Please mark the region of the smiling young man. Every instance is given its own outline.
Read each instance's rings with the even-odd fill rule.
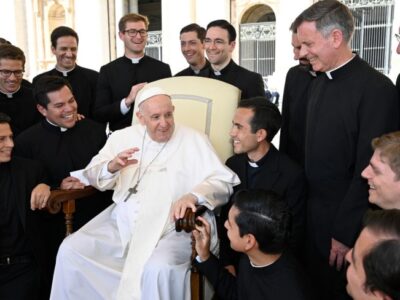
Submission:
[[[368,180],[369,190],[369,202],[375,204],[384,209],[400,209],[400,131],[389,133],[372,140],[372,145],[374,152],[368,165],[363,171],[361,175]]]
[[[241,99],[265,95],[264,84],[261,75],[255,72],[250,71],[236,64],[232,59],[232,54],[236,45],[236,30],[230,23],[225,20],[216,20],[209,23],[207,27],[206,37],[204,41],[207,57],[211,64],[211,68],[209,77],[215,79],[220,80],[235,86],[241,90]]]
[[[391,300],[400,299],[400,211],[396,209],[391,210],[371,211],[366,214],[364,221],[364,228],[361,232],[355,244],[354,248],[350,250],[346,256],[349,265],[347,269],[347,291],[354,300]]]
[[[76,100],[79,108],[78,112],[84,116],[91,117],[96,96],[96,89],[98,76],[98,72],[93,70],[82,67],[76,64],[78,50],[79,38],[77,33],[71,28],[65,26],[61,26],[54,29],[51,34],[51,50],[56,58],[56,63],[55,68],[51,70],[38,75],[33,80],[33,84],[34,86],[39,78],[50,75],[63,77],[68,80],[73,89]]]
[[[72,189],[81,189],[85,185],[77,178],[70,176],[70,172],[83,169],[105,144],[106,140],[105,126],[86,118],[77,122],[78,106],[69,83],[64,77],[43,75],[39,78],[35,85],[34,93],[37,103],[37,108],[43,116],[44,120],[24,131],[16,139],[15,153],[20,156],[38,161],[45,167],[49,183],[53,188]],[[48,259],[48,269],[46,273],[50,282],[52,278],[57,250],[65,236],[65,224],[64,217],[61,213],[51,216],[45,213],[40,220],[41,229],[47,246],[46,251]],[[111,204],[111,194],[100,193],[76,203],[77,211],[74,215],[74,230],[79,228],[105,208]]]
[[[213,286],[219,299],[259,300],[264,299],[294,299],[298,300],[313,299],[307,287],[307,281],[300,267],[287,251],[287,242],[290,230],[290,213],[285,202],[276,194],[270,191],[258,190],[240,190],[233,196],[233,205],[230,209],[228,217],[224,225],[227,230],[227,235],[232,249],[240,253],[239,268],[235,277],[221,266],[217,257],[210,253],[210,225],[201,217],[197,217],[203,226],[197,226],[193,234],[196,240],[196,249],[198,256],[193,262],[207,278]]]
[[[280,195],[287,204],[293,217],[290,230],[289,247],[298,258],[303,259],[306,209],[305,211],[305,180],[303,171],[300,167],[284,154],[280,153],[272,144],[272,140],[281,127],[281,116],[278,108],[264,97],[256,97],[248,99],[241,100],[235,112],[232,122],[232,128],[230,134],[232,140],[234,155],[227,160],[226,165],[239,176],[241,183],[234,187],[234,192],[244,189],[254,189],[271,190]],[[232,202],[222,208],[219,223],[221,246],[221,262],[231,270],[237,266],[238,253],[231,249],[226,231],[223,225],[228,217],[228,211]]]
[[[14,142],[10,122],[10,117],[0,111],[0,113],[0,217],[0,299],[9,300],[13,299],[18,300],[32,299],[37,300],[46,299],[46,294],[43,292],[49,284],[46,280],[43,264],[47,258],[44,253],[45,245],[42,240],[43,235],[38,228],[37,213],[31,210],[45,207],[51,191],[48,186],[44,184],[45,174],[42,166],[37,162],[13,155]]]
[[[11,125],[14,136],[16,136],[25,129],[31,126],[40,120],[40,116],[35,107],[35,103],[31,89],[21,85],[23,76],[25,63],[25,57],[23,51],[19,48],[12,45],[4,44],[6,45],[0,45],[0,111],[10,116],[12,120]]]
[[[180,32],[180,37],[181,51],[187,62],[189,63],[189,67],[179,72],[174,76],[198,76],[209,77],[210,67],[210,63],[205,57],[204,39],[205,39],[206,30],[202,27],[195,23],[192,23],[182,28]]]
[[[146,16],[132,13],[126,15],[121,18],[118,25],[119,29],[119,38],[124,44],[124,56],[117,59],[103,66],[100,71],[95,108],[95,119],[104,123],[109,122],[109,126],[111,131],[130,126],[132,120],[134,104],[137,92],[142,88],[145,83],[154,81],[164,78],[171,77],[171,71],[169,65],[145,55],[145,48],[148,37],[148,30],[149,22]]]
[[[309,237],[309,260],[307,264],[322,298],[327,299],[335,299],[346,296],[343,263],[345,254],[352,246],[359,232],[362,217],[368,207],[367,195],[368,189],[366,182],[361,177],[361,171],[367,165],[371,155],[369,144],[373,137],[399,129],[399,102],[395,87],[388,78],[373,68],[352,51],[350,43],[354,30],[354,21],[350,10],[339,1],[331,0],[316,2],[300,14],[295,21],[298,38],[301,44],[300,56],[308,59],[314,71],[319,73],[309,86],[307,97],[307,115],[304,119],[305,124],[304,147],[305,151],[304,158],[305,171],[308,183],[308,215],[307,222]]]

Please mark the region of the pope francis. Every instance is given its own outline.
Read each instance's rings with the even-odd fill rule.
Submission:
[[[212,210],[228,201],[233,186],[239,183],[238,177],[221,163],[208,139],[205,135],[194,130],[174,123],[174,107],[168,94],[158,87],[152,87],[144,90],[138,98],[138,109],[136,113],[139,123],[115,132],[111,135],[103,149],[94,157],[84,172],[90,183],[99,190],[114,189],[112,205],[63,242],[58,253],[51,295],[51,299],[119,299],[123,300],[134,299],[190,299],[189,289],[191,242],[190,234],[182,232],[178,233],[174,231],[174,219],[183,217],[186,208],[195,209],[195,204],[203,204]]]

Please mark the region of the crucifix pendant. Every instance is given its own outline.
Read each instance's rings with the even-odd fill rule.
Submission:
[[[128,193],[129,192],[127,196],[124,200],[125,203],[128,199],[129,199],[132,194],[136,194],[137,193],[137,189],[139,182],[137,182],[135,186],[131,188],[128,189]]]

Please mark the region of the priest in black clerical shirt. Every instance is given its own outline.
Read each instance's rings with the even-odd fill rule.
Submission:
[[[134,103],[137,92],[142,88],[145,83],[154,81],[164,78],[171,77],[171,71],[169,65],[145,55],[144,51],[147,40],[149,23],[147,17],[137,14],[131,13],[122,17],[119,22],[119,37],[124,43],[125,55],[103,66],[100,70],[95,106],[94,117],[97,120],[104,123],[109,122],[109,127],[111,131],[124,128],[131,125]]]
[[[20,132],[36,123],[42,118],[36,109],[31,89],[22,85],[22,79],[24,71],[25,59],[25,55],[21,49],[12,45],[5,44],[7,45],[0,45],[0,111],[10,116],[12,120],[11,124],[14,136],[17,136]]]
[[[84,184],[77,178],[70,176],[70,172],[83,169],[105,144],[106,139],[105,126],[86,118],[77,122],[77,114],[78,106],[72,92],[72,88],[66,79],[56,76],[44,76],[37,80],[34,91],[38,109],[45,119],[20,134],[16,140],[16,153],[21,156],[39,161],[44,165],[49,179],[49,184],[53,187],[59,187],[63,189],[70,189],[83,188]],[[57,250],[65,235],[64,219],[62,214],[52,215],[44,213],[40,221],[41,230],[45,236],[49,263],[48,277],[50,282],[54,267]],[[111,202],[111,193],[99,193],[94,196],[77,202],[77,208],[74,217],[74,230],[78,229],[108,206]]]
[[[177,73],[175,76],[194,76],[209,77],[210,71],[210,63],[205,57],[204,39],[205,39],[206,30],[202,27],[195,23],[192,23],[183,27],[180,32],[180,37],[181,51],[189,65],[189,67]]]
[[[210,251],[210,226],[204,218],[198,216],[198,221],[202,222],[202,226],[197,226],[193,232],[196,242],[195,246],[198,256],[192,261],[200,272],[205,275],[214,288],[219,299],[228,300],[232,299],[245,300],[310,300],[314,299],[310,285],[301,267],[287,250],[287,241],[290,234],[290,213],[286,203],[275,192],[262,190],[241,190],[233,195],[233,204],[229,211],[228,217],[225,224],[228,234],[230,246],[240,254],[239,267],[235,276],[229,272],[220,264],[218,259]]]
[[[275,191],[287,203],[292,216],[289,240],[289,248],[298,259],[303,260],[306,210],[305,212],[305,178],[303,170],[287,156],[276,149],[272,143],[273,138],[280,128],[281,122],[281,116],[278,108],[265,97],[255,97],[240,101],[232,122],[233,126],[230,135],[232,139],[234,155],[227,160],[226,165],[239,176],[241,183],[234,187],[234,193],[242,189],[258,189]],[[232,202],[222,208],[218,226],[221,244],[220,255],[222,263],[230,269],[237,266],[238,253],[231,249],[230,244],[224,224],[228,216],[228,212]]]
[[[216,20],[209,23],[207,27],[206,37],[204,41],[207,57],[211,64],[211,69],[208,77],[226,82],[235,86],[241,90],[241,99],[245,99],[258,96],[265,96],[265,92],[263,80],[260,74],[248,70],[236,64],[232,59],[232,53],[235,47],[236,31],[234,27],[230,23],[225,20]]]
[[[13,135],[10,125],[11,118],[0,111],[0,232],[0,300],[24,300],[28,299],[37,300],[47,299],[43,291],[50,286],[43,274],[43,267],[47,261],[43,251],[44,244],[41,239],[41,234],[38,229],[37,213],[31,210],[44,207],[50,194],[49,186],[42,184],[45,180],[44,170],[38,162],[13,156]]]
[[[78,113],[90,118],[92,117],[93,109],[96,96],[96,91],[98,76],[98,72],[87,68],[82,67],[76,64],[79,40],[78,34],[71,28],[64,26],[59,26],[52,31],[51,36],[51,48],[52,52],[56,57],[56,66],[51,70],[38,75],[33,80],[33,85],[35,85],[38,79],[43,76],[50,75],[63,77],[68,80],[73,89],[74,95],[78,104]]]

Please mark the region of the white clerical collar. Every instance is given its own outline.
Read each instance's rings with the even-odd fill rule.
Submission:
[[[74,70],[76,66],[76,64],[72,69],[68,70],[62,70],[57,67],[57,64],[55,67],[56,70],[63,74],[64,77],[68,77],[68,73]]]
[[[341,68],[345,65],[349,63],[355,56],[355,54],[352,54],[352,57],[348,60],[339,66],[331,70],[325,72],[327,76],[331,81],[333,78],[331,73]]]
[[[50,121],[46,118],[46,121],[50,124],[55,127],[59,127],[61,132],[64,132],[68,130],[68,128],[65,128],[55,124]]]
[[[143,56],[136,58],[137,57],[131,58],[127,58],[131,60],[132,64],[138,64],[140,61],[144,56],[143,54]]]
[[[248,162],[250,166],[254,168],[258,168],[259,167],[257,163],[255,162],[253,162],[249,160]]]
[[[211,65],[211,67],[213,71],[216,76],[220,76],[222,73],[221,71],[229,64],[231,60],[229,60],[222,65],[217,68],[213,65]]]
[[[200,69],[196,69],[191,67],[192,71],[197,75],[200,73]]]
[[[0,90],[1,93],[5,95],[7,95],[5,96],[9,99],[12,99],[14,94],[18,92],[20,90],[21,86],[14,92],[10,93],[4,92]]]
[[[273,264],[275,261],[268,263],[264,265],[256,265],[250,260],[249,260],[252,267],[257,268],[262,268],[267,267]]]

